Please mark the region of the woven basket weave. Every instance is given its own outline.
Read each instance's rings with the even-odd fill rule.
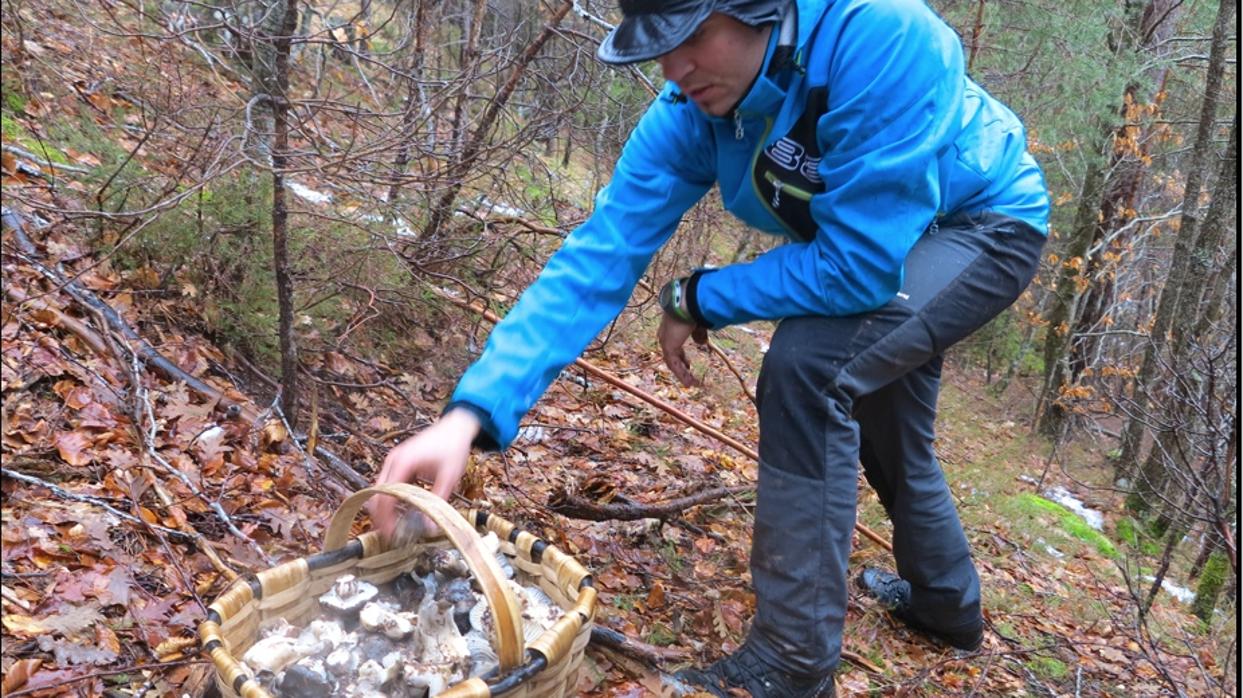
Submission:
[[[446,698],[571,696],[591,631],[597,593],[586,570],[570,556],[497,516],[474,510],[462,514],[437,497],[414,485],[388,484],[360,490],[345,500],[328,527],[323,553],[287,562],[265,571],[238,579],[209,606],[207,618],[198,628],[202,647],[215,664],[217,686],[225,698],[272,698],[237,660],[258,638],[260,626],[279,617],[301,627],[319,615],[318,597],[327,592],[337,578],[346,573],[379,585],[413,569],[417,551],[435,543],[417,543],[390,549],[375,531],[346,542],[352,521],[366,500],[377,494],[390,494],[428,515],[462,554],[484,592],[497,628],[492,643],[501,663],[495,679],[470,678],[438,694]],[[524,647],[520,609],[494,558],[480,547],[480,531],[494,531],[513,566],[541,588],[566,612],[553,626]]]

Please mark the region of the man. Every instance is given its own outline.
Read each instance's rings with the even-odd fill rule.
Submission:
[[[905,623],[951,645],[972,650],[983,638],[978,578],[932,443],[942,352],[1014,302],[1035,273],[1045,236],[1048,202],[1040,171],[1026,150],[1023,128],[1014,114],[965,77],[959,38],[919,0],[623,0],[623,21],[600,46],[599,58],[616,65],[656,59],[669,82],[635,128],[591,217],[565,241],[462,378],[442,419],[389,453],[378,481],[430,477],[436,493],[447,498],[462,476],[471,444],[504,449],[515,436],[520,419],[557,375],[622,308],[655,251],[670,237],[684,212],[716,183],[728,210],[759,230],[791,239],[751,262],[693,273],[664,286],[658,338],[669,369],[687,386],[695,382],[682,346],[695,333],[758,319],[781,320],[764,361],[758,388],[761,463],[751,565],[758,610],[743,648],[706,669],[683,671],[683,678],[720,696],[737,687],[759,696],[832,696],[847,601],[847,562],[854,521],[858,462],[892,517],[897,574],[865,569],[858,582]],[[383,531],[393,524],[392,502],[379,501],[373,514]]]

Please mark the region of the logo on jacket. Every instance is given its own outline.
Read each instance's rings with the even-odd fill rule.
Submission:
[[[818,172],[818,166],[821,160],[820,156],[808,156],[805,147],[788,136],[784,136],[766,149],[765,154],[778,166],[789,172],[795,172],[802,176],[807,182],[820,185],[823,181]]]

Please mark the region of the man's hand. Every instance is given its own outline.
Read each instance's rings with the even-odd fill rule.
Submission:
[[[685,387],[697,386],[701,383],[692,373],[684,348],[687,338],[693,338],[696,343],[702,345],[707,343],[707,330],[694,324],[684,322],[665,312],[658,329],[658,339],[665,363]]]
[[[481,427],[479,419],[467,409],[455,409],[448,412],[428,428],[404,441],[390,451],[375,484],[410,483],[417,476],[433,481],[432,492],[447,501],[465,473],[471,445]],[[386,540],[394,534],[399,518],[395,511],[395,499],[386,495],[379,495],[369,500],[368,507],[375,527]],[[425,522],[431,534],[436,532],[435,526]]]

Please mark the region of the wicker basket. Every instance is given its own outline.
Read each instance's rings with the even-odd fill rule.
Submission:
[[[199,630],[202,647],[215,664],[217,686],[225,698],[271,698],[237,660],[258,638],[259,628],[267,621],[280,618],[301,626],[320,614],[317,599],[344,573],[374,583],[384,583],[414,568],[415,552],[427,543],[389,549],[375,531],[346,542],[353,520],[365,501],[376,494],[390,494],[423,512],[441,527],[449,543],[459,550],[481,586],[496,621],[493,643],[500,661],[500,671],[493,679],[470,678],[439,694],[447,698],[554,696],[572,695],[586,646],[590,638],[597,593],[586,570],[570,556],[499,517],[474,510],[463,515],[435,495],[413,485],[390,484],[363,489],[347,498],[335,515],[326,533],[324,552],[285,563],[265,571],[236,580],[211,606]],[[480,547],[480,531],[494,531],[500,539],[502,551],[517,569],[537,583],[566,613],[552,627],[524,647],[519,607],[495,559]]]

